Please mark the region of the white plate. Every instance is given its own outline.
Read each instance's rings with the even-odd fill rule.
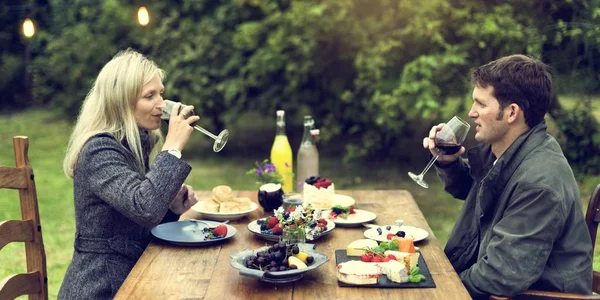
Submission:
[[[376,219],[376,214],[365,210],[355,209],[355,214],[351,214],[345,219],[339,217],[332,219],[336,226],[346,227],[359,226],[363,224],[363,223],[367,223],[372,221]],[[323,215],[329,220],[331,220],[330,214],[331,210],[324,210]]]
[[[246,211],[230,213],[226,213],[208,212],[203,209],[202,202],[199,202],[190,208],[193,210],[202,214],[202,218],[205,219],[221,221],[230,220],[234,220],[242,218],[246,216],[254,211],[258,208],[257,204],[253,202],[250,203],[251,208]]]
[[[429,233],[425,230],[417,227],[406,225],[399,226],[391,225],[390,231],[385,228],[389,225],[379,226],[375,225],[369,229],[364,232],[364,236],[370,239],[382,242],[387,241],[387,234],[391,233],[396,234],[397,231],[403,231],[406,233],[406,237],[412,237],[413,241],[416,242],[423,240],[428,237]],[[382,233],[381,235],[377,232],[377,228],[382,228]]]
[[[197,222],[190,220],[184,220],[182,221],[178,221],[160,224],[153,228],[151,232],[155,237],[178,245],[189,246],[199,246],[208,245],[231,238],[237,233],[236,228],[228,224],[222,224],[227,226],[227,234],[225,237],[214,239],[205,239],[206,234],[203,230],[207,225],[203,223]],[[216,226],[223,223],[209,221],[205,221],[212,226]]]
[[[338,194],[334,194],[331,207],[318,207],[313,205],[314,208],[321,209],[329,209],[334,206],[338,205],[342,206],[346,206],[346,207],[355,205],[355,201],[356,202],[354,198],[346,195]]]
[[[256,235],[261,237],[269,241],[279,241],[281,235],[266,234],[261,232],[260,228],[260,224],[259,226],[256,219],[248,224],[248,230]],[[327,225],[325,231],[320,235],[316,237],[312,240],[307,239],[307,242],[311,242],[316,240],[331,232],[336,226],[335,223],[329,220],[325,219],[327,221]]]

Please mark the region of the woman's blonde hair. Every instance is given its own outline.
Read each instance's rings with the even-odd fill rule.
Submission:
[[[141,97],[142,89],[157,73],[163,80],[165,72],[156,66],[156,64],[141,54],[131,49],[127,49],[118,53],[103,67],[84,101],[66,151],[66,155],[63,164],[63,168],[66,175],[72,178],[81,151],[88,139],[100,133],[107,133],[113,136],[120,142],[126,141],[136,161],[140,173],[145,174],[146,170],[138,126],[135,119],[135,108],[137,100]],[[162,135],[159,128],[150,132],[150,141],[154,147],[162,141]]]

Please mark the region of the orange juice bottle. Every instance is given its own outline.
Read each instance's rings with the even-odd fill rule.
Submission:
[[[275,139],[271,151],[271,163],[275,165],[276,169],[283,178],[283,183],[282,187],[285,194],[294,191],[293,166],[293,161],[292,150],[285,132],[285,121],[284,117],[285,113],[283,110],[277,110],[277,127]]]

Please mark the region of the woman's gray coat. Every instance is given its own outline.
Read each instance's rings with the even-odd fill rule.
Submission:
[[[186,162],[164,152],[158,154],[148,172],[144,175],[139,173],[133,156],[126,143],[122,144],[109,134],[101,134],[91,138],[82,149],[74,173],[74,199],[76,223],[76,231],[73,256],[59,292],[58,299],[112,299],[143,252],[149,242],[151,228],[162,222],[177,220],[178,216],[169,210],[170,201],[175,197],[192,168]],[[146,166],[151,148],[148,132],[140,129],[140,133]]]

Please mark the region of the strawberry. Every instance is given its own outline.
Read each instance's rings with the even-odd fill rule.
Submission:
[[[290,213],[295,211],[296,207],[292,206],[294,207],[291,207],[285,210],[285,212]]]
[[[283,233],[283,229],[282,228],[279,224],[278,222],[273,228],[272,230],[272,234],[275,235],[281,235]]]
[[[392,260],[397,260],[397,259],[394,255],[391,254],[387,256],[384,258],[385,263],[386,262]]]
[[[387,233],[386,239],[388,240],[392,240],[395,235],[391,233],[389,233],[388,235]]]
[[[227,226],[223,225],[218,225],[214,230],[214,235],[218,237],[225,237],[227,234]]]
[[[360,259],[361,261],[366,262],[370,262],[372,261],[372,257],[370,255],[366,254],[365,254],[361,256]]]
[[[355,211],[352,205],[351,207],[350,205],[349,210],[349,214],[355,214]]]
[[[272,217],[268,220],[267,227],[269,228],[273,228],[275,225],[279,223],[279,221],[276,217]]]
[[[319,225],[327,226],[325,225],[327,225],[327,221],[323,218],[319,219],[318,220]]]
[[[372,262],[384,262],[383,258],[380,257],[382,256],[378,255],[374,257],[373,258],[371,261]]]

